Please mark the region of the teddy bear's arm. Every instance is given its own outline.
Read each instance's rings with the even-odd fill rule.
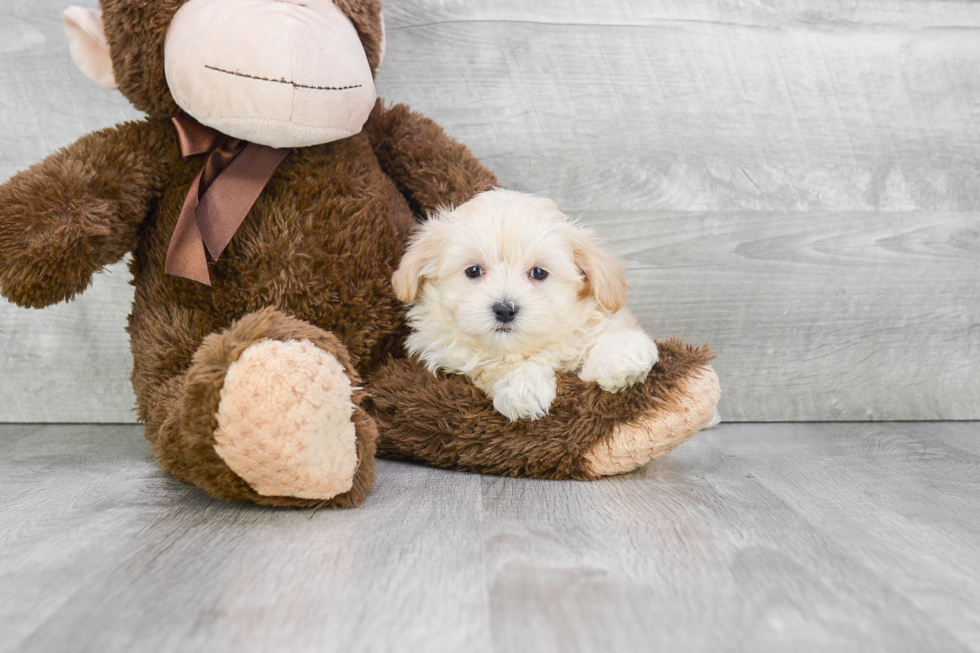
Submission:
[[[631,471],[663,455],[711,423],[721,394],[717,376],[709,364],[713,357],[708,347],[692,347],[673,339],[660,344],[660,360],[644,381],[617,393],[606,392],[570,373],[557,374],[556,396],[547,415],[533,421],[526,419],[513,421],[496,411],[486,395],[462,375],[433,375],[419,361],[409,358],[393,359],[372,376],[367,407],[379,430],[378,455],[383,458],[410,460],[448,469],[529,478],[590,480]]]
[[[118,260],[135,246],[138,228],[161,192],[168,169],[168,151],[176,147],[172,131],[162,121],[142,121],[123,124],[87,135],[28,169],[15,175],[0,187],[0,293],[21,306],[38,308],[71,298],[89,285],[93,273]]]
[[[454,140],[434,121],[410,110],[406,105],[398,104],[386,109],[379,99],[365,127],[381,167],[396,183],[416,214],[425,215],[440,207],[461,204],[481,192],[491,189],[497,185],[497,180],[493,173],[486,169],[466,146]]]

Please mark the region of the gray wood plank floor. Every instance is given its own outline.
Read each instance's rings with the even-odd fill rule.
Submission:
[[[381,461],[377,486],[362,509],[351,511],[283,511],[217,502],[159,472],[137,426],[0,425],[0,651],[501,651],[980,651],[980,423],[853,423],[849,424],[722,424],[634,474],[593,483],[528,481],[469,475]]]

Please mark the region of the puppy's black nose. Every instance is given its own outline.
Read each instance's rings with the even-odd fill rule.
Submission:
[[[514,320],[515,317],[518,312],[518,307],[510,302],[498,302],[493,306],[493,310],[496,316],[497,321],[504,323],[508,323]]]

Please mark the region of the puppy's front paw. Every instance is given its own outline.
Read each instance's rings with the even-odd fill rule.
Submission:
[[[494,408],[511,421],[522,419],[536,420],[546,415],[556,395],[556,381],[554,371],[546,367],[529,363],[525,363],[511,371],[494,384]]]
[[[658,360],[658,352],[656,344],[651,338],[641,331],[627,331],[601,338],[593,348],[579,375],[584,381],[595,382],[604,390],[615,393],[644,380]]]

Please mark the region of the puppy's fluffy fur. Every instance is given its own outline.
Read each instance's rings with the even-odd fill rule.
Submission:
[[[555,396],[555,371],[577,372],[584,381],[596,381],[605,391],[616,392],[644,379],[658,359],[657,347],[624,306],[626,298],[625,269],[616,257],[603,249],[589,231],[571,223],[552,200],[499,189],[480,194],[454,210],[442,210],[421,226],[392,279],[398,299],[411,305],[407,318],[413,330],[406,343],[409,353],[421,359],[430,370],[464,374],[493,399],[497,410],[512,420],[524,418],[536,419],[546,414]]]

